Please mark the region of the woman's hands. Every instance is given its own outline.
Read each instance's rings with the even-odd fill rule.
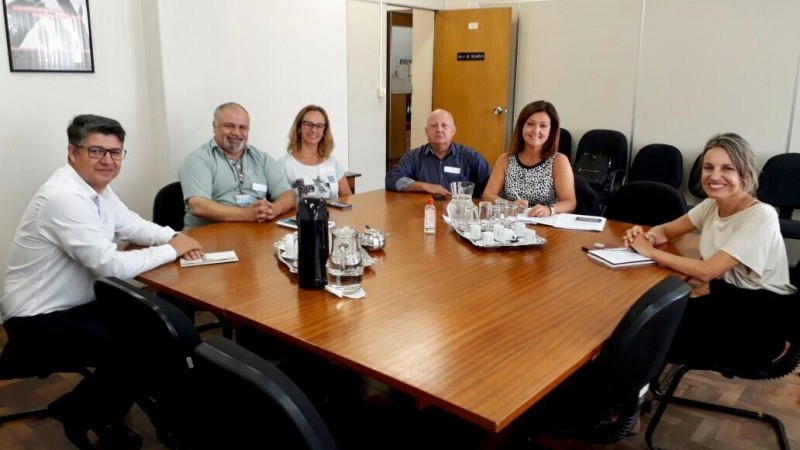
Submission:
[[[550,206],[538,204],[535,204],[528,212],[528,216],[533,217],[546,217],[552,215],[551,213],[553,212]]]
[[[633,249],[637,252],[648,257],[657,241],[657,235],[651,231],[645,232],[641,226],[636,225],[625,231],[623,238],[625,246]]]

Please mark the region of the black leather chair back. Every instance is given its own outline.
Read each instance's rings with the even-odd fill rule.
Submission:
[[[609,219],[647,226],[654,226],[671,221],[685,214],[688,209],[683,195],[676,189],[666,184],[653,181],[636,181],[627,183],[612,194],[608,201],[603,216]]]
[[[566,156],[571,162],[572,156],[572,137],[570,132],[566,129],[560,128],[559,142],[559,146],[558,151]]]
[[[576,173],[584,175],[590,182],[595,190],[602,191],[611,191],[615,182],[623,179],[627,169],[628,157],[628,142],[624,134],[616,130],[594,129],[586,132],[581,138],[577,147],[574,168]],[[605,158],[608,162],[607,172],[599,177],[581,173],[585,164],[592,166],[589,170],[594,172],[597,160]],[[603,156],[603,158],[585,156],[586,154]]]
[[[791,219],[794,209],[800,208],[800,153],[785,153],[773,156],[767,160],[759,176],[758,198],[763,202],[771,204],[779,209],[779,214],[782,219]]]
[[[671,145],[665,144],[650,144],[641,148],[634,158],[628,173],[627,182],[638,181],[658,181],[669,185],[676,189],[680,189],[683,178],[683,160],[682,155],[679,149]]]
[[[182,230],[184,226],[185,206],[182,189],[180,182],[176,181],[169,184],[160,189],[154,200],[153,211],[153,222],[162,226],[169,226],[176,231]]]
[[[567,431],[591,442],[607,444],[620,440],[632,427],[639,409],[641,393],[662,369],[666,355],[681,319],[691,291],[690,286],[676,276],[670,276],[661,281],[642,295],[626,313],[604,345],[598,357],[566,380],[537,404],[521,421],[519,425],[529,424],[534,432]],[[610,420],[613,415],[617,420]]]
[[[687,186],[690,193],[695,197],[699,199],[704,199],[708,197],[702,187],[701,181],[702,171],[702,154],[696,158],[690,171]]]
[[[254,442],[262,442],[264,447],[321,450],[331,450],[337,447],[327,426],[308,398],[293,381],[271,363],[230,340],[222,337],[213,337],[196,348],[194,352],[196,390],[206,392],[187,413],[192,426],[185,442],[187,448],[213,449],[224,448],[252,448]]]

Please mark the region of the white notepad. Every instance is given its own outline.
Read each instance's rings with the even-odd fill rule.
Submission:
[[[564,213],[541,217],[531,217],[527,215],[530,207],[517,215],[517,220],[526,223],[546,225],[557,228],[574,230],[595,231],[602,231],[606,222],[606,217],[597,216],[580,215]]]
[[[655,261],[648,257],[642,255],[628,248],[611,248],[609,249],[596,249],[588,251],[588,256],[593,260],[611,268],[617,268],[632,267],[653,264]]]
[[[238,257],[234,251],[223,251],[225,252],[208,253],[204,254],[202,258],[194,260],[187,260],[183,258],[180,259],[180,263],[181,267],[190,267],[204,265],[225,263],[232,262],[238,262]]]

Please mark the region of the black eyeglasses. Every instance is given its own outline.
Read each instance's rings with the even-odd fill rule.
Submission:
[[[99,146],[88,146],[79,145],[78,148],[86,148],[90,157],[93,159],[101,159],[105,157],[106,153],[110,154],[112,160],[116,161],[120,161],[124,159],[126,155],[127,151],[123,149],[119,148],[109,148],[109,149]]]
[[[314,128],[318,131],[324,131],[328,125],[324,123],[315,123],[308,121],[302,121],[302,125],[306,130],[310,130]]]

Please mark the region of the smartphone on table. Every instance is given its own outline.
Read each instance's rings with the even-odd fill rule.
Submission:
[[[352,208],[352,205],[347,203],[342,202],[337,200],[328,200],[327,203],[328,206],[339,209],[347,209]]]

